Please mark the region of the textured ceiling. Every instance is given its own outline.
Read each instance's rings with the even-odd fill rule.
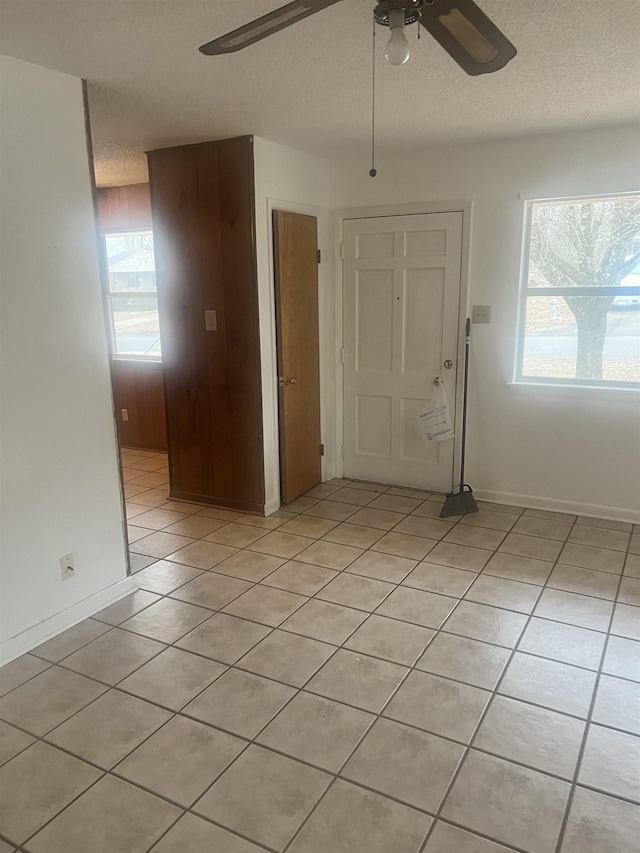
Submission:
[[[283,4],[283,0],[23,0],[0,0],[0,53],[88,79],[98,184],[105,185],[146,181],[145,150],[248,133],[256,134],[312,153],[330,157],[361,152],[366,158],[370,142],[372,0],[345,0],[241,52],[227,56],[203,57],[197,46]],[[391,67],[383,59],[386,31],[378,30],[378,142],[381,151],[408,151],[429,145],[566,129],[621,124],[640,120],[640,0],[479,0],[482,7],[518,48],[518,56],[500,73],[468,78],[424,31],[418,43],[412,30],[413,55],[407,66]]]

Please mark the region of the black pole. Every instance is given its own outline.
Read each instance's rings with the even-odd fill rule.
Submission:
[[[466,324],[466,328],[464,378],[463,393],[462,431],[461,448],[461,469],[460,492],[463,492],[464,482],[464,474],[466,435],[467,396],[468,384],[469,355],[470,351],[470,330],[471,320],[467,317]]]
[[[456,494],[452,493],[446,497],[439,518],[445,518],[463,515],[479,511],[471,488],[465,485],[464,472],[466,445],[466,427],[467,405],[468,379],[470,348],[470,330],[471,320],[467,317],[466,324],[463,395],[462,430],[460,474],[460,491]]]

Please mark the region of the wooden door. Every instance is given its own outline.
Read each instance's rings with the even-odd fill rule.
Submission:
[[[349,220],[344,223],[344,477],[446,492],[453,486],[454,440],[425,444],[417,428],[417,415],[432,397],[435,377],[442,375],[453,418],[455,403],[459,317],[462,213],[397,216]]]
[[[280,211],[273,212],[278,373],[279,377],[279,400],[281,495],[283,504],[289,503],[321,481],[321,442],[320,419],[317,221],[314,217]]]

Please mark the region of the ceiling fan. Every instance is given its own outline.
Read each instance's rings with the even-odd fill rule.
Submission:
[[[470,76],[494,72],[504,67],[517,53],[515,47],[497,27],[472,0],[380,0],[373,11],[376,24],[390,28],[391,36],[385,55],[391,64],[402,65],[409,59],[409,46],[404,33],[404,26],[419,22]],[[239,51],[341,0],[295,0],[198,48],[204,55],[217,55]]]

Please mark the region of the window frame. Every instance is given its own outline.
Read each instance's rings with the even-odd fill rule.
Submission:
[[[533,288],[528,286],[530,259],[531,231],[532,214],[534,205],[555,204],[566,202],[587,202],[602,199],[633,197],[640,197],[640,190],[623,192],[547,198],[524,199],[522,246],[521,250],[514,365],[512,385],[517,386],[560,387],[568,389],[584,389],[640,391],[640,381],[593,379],[580,379],[569,377],[524,376],[523,372],[528,298],[538,296],[556,296],[561,298],[565,295],[576,296],[620,296],[620,286],[606,287],[553,287]],[[624,295],[640,295],[640,286],[625,286]]]
[[[141,234],[150,234],[154,237],[153,229],[150,225],[141,227],[135,227],[109,228],[102,231],[102,239],[105,269],[106,301],[109,327],[111,335],[110,345],[111,349],[111,358],[119,362],[136,362],[154,364],[162,364],[162,355],[132,354],[121,354],[116,351],[117,343],[114,313],[112,305],[112,300],[120,298],[147,298],[155,300],[159,320],[159,302],[157,289],[153,291],[125,291],[115,292],[111,290],[107,238],[112,235]],[[155,274],[155,250],[154,252],[154,276]]]

